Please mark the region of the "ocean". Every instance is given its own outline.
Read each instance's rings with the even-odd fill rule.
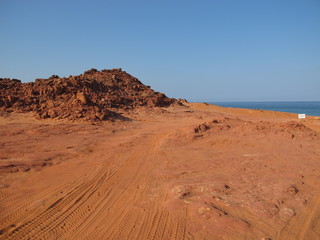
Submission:
[[[320,101],[308,101],[310,102],[304,101],[306,102],[208,102],[208,104],[211,104],[220,106],[224,107],[241,108],[254,109],[267,110],[285,112],[291,113],[304,114],[303,113],[310,116],[320,116]]]

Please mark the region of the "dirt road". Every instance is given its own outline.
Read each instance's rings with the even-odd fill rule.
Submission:
[[[42,122],[15,118],[3,121],[0,127],[1,140],[0,213],[0,239],[7,239],[269,239],[319,239],[319,231],[320,207],[319,194],[320,144],[316,129],[318,122],[308,122],[311,128],[291,123],[292,119],[287,116],[275,119],[266,113],[252,115],[217,111],[216,109],[193,107],[192,112],[180,109],[160,114],[141,113],[138,121],[101,125]]]

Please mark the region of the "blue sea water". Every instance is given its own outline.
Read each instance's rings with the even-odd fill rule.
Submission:
[[[216,105],[224,107],[241,108],[254,109],[267,110],[284,112],[293,113],[298,113],[296,114],[303,113],[312,116],[320,116],[320,101],[312,101],[308,102],[307,101],[303,102],[207,102],[210,104]]]

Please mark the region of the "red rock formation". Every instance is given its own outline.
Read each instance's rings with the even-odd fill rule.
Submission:
[[[94,120],[104,120],[122,118],[118,110],[134,109],[140,106],[157,107],[166,107],[174,103],[182,103],[175,99],[166,97],[163,93],[156,92],[143,84],[136,78],[119,69],[115,69],[98,71],[95,69],[91,69],[78,76],[72,76],[64,78],[54,75],[47,79],[36,79],[35,82],[27,83],[21,83],[21,81],[16,79],[0,78],[0,109],[9,112],[27,112],[32,111],[37,112],[39,118],[44,118],[67,119],[73,120],[77,119]]]

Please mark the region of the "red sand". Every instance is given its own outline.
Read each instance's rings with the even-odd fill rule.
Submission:
[[[28,114],[13,113],[0,118],[0,239],[7,239],[289,239],[320,239],[320,120],[314,117],[299,121],[294,114],[252,110],[222,108],[203,104],[188,104],[188,107],[177,106],[166,108],[142,109],[122,115],[134,120],[130,122],[101,123],[71,122],[59,120],[36,120]]]

